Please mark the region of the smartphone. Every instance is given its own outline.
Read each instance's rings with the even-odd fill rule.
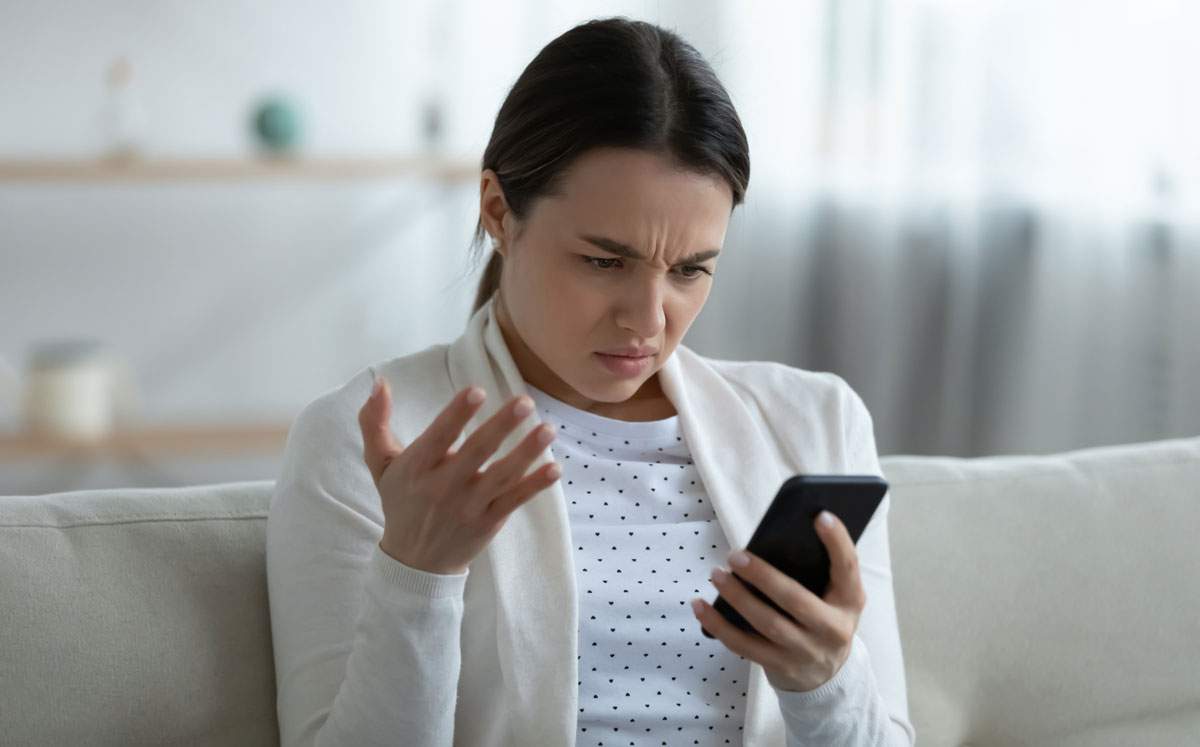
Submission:
[[[817,515],[823,510],[828,510],[840,519],[856,544],[888,490],[888,483],[880,477],[872,475],[795,475],[784,481],[751,537],[746,549],[799,582],[819,597],[824,597],[829,585],[831,558],[814,525]],[[712,606],[729,621],[745,632],[762,637],[745,618],[719,595]],[[760,590],[739,576],[739,580],[758,598],[789,619],[796,620]],[[702,633],[709,638],[715,637],[702,626]]]

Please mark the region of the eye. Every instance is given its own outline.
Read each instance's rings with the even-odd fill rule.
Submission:
[[[611,268],[612,264],[596,264],[599,263],[612,263],[621,261],[615,258],[605,258],[580,255],[584,262],[596,268],[602,270]],[[712,275],[712,272],[702,266],[692,265],[686,265],[681,268],[684,270],[699,271],[691,274],[680,273],[681,277],[691,281],[697,279],[703,274]]]
[[[585,262],[589,263],[598,262],[610,262],[608,263],[620,261],[614,258],[605,258],[584,256],[583,258]],[[597,269],[608,269],[612,265],[604,265],[602,266],[594,264],[591,266],[597,267]]]

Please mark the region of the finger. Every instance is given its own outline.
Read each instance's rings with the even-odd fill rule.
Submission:
[[[522,504],[553,484],[561,475],[561,469],[557,463],[552,463],[537,470],[517,484],[516,486],[495,499],[485,510],[489,522],[497,523],[501,521]]]
[[[481,387],[472,386],[459,391],[439,413],[428,427],[410,445],[411,458],[420,467],[430,467],[437,464],[445,457],[450,446],[456,441],[471,418],[486,399],[486,391]],[[470,401],[473,392],[482,393],[483,397],[477,402]]]
[[[823,511],[832,521],[832,525],[827,526],[818,518],[815,522],[816,531],[829,552],[831,562],[830,571],[830,585],[824,598],[830,604],[840,607],[861,611],[865,603],[865,592],[861,579],[856,548],[854,542],[845,526],[837,516],[828,511]]]
[[[738,577],[726,571],[723,579],[718,572],[726,569],[715,569],[710,579],[723,598],[741,614],[762,637],[784,649],[802,648],[807,651],[814,651],[814,640],[794,622],[755,596]]]
[[[728,620],[712,606],[703,600],[696,600],[693,604],[693,612],[704,628],[733,652],[744,658],[752,660],[763,666],[770,666],[781,659],[782,649],[767,640],[753,635],[742,630]]]
[[[390,429],[390,418],[392,409],[390,391],[386,378],[377,377],[371,395],[360,409],[358,417],[363,439],[363,457],[377,486],[387,465],[397,455],[403,451],[403,447],[394,437]]]
[[[485,495],[480,499],[488,503],[498,494],[507,490],[522,477],[529,467],[545,450],[556,436],[553,426],[544,423],[530,431],[516,448],[502,459],[493,462],[479,479],[480,491]]]
[[[471,434],[462,445],[453,464],[453,471],[459,480],[473,479],[483,462],[493,455],[508,434],[521,422],[532,413],[534,404],[529,395],[521,395],[514,398],[500,408],[482,425]]]
[[[793,617],[802,629],[810,630],[820,637],[827,637],[839,630],[829,618],[829,605],[802,584],[757,555],[743,548],[742,553],[750,560],[746,565],[733,567],[736,577],[744,580],[759,590]],[[762,603],[747,590],[755,601]],[[765,608],[770,609],[768,605],[762,604]]]

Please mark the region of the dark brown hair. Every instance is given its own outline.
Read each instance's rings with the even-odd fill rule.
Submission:
[[[627,147],[666,155],[686,169],[724,179],[733,191],[733,208],[743,202],[750,171],[748,142],[738,115],[718,77],[697,50],[673,32],[646,22],[617,17],[587,21],[569,30],[548,43],[525,68],[502,103],[480,169],[494,169],[510,210],[519,221],[526,218],[535,199],[559,193],[564,172],[582,153],[597,147]],[[493,250],[480,282],[471,314],[491,298],[499,283],[503,257]],[[487,235],[480,218],[471,244],[478,258]]]

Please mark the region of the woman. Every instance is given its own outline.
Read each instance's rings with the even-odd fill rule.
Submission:
[[[487,232],[494,245],[466,331],[456,341],[384,362],[310,403],[293,423],[269,515],[267,555],[281,734],[283,744],[396,745],[744,744],[757,746],[913,743],[890,575],[886,497],[856,546],[839,521],[816,527],[832,558],[830,593],[821,599],[756,556],[709,581],[708,572],[745,543],[783,480],[798,473],[880,473],[870,418],[861,400],[839,376],[767,362],[722,361],[699,356],[680,342],[710,292],[731,211],[742,202],[750,171],[746,137],[725,91],[703,58],[677,35],[651,24],[617,18],[584,23],[547,44],[522,74],[503,103],[483,159],[478,243]],[[748,636],[696,600],[721,593],[766,637]],[[749,594],[739,578],[760,587],[793,615],[794,623]]]

